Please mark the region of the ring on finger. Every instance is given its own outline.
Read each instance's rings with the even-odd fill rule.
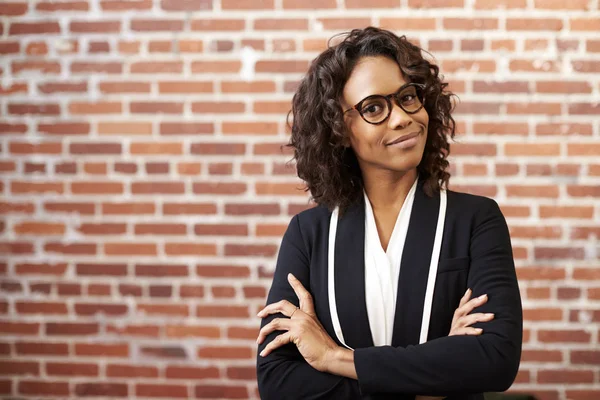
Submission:
[[[294,313],[300,308],[296,306],[295,310],[291,313],[290,318],[293,318],[291,317],[295,314]]]

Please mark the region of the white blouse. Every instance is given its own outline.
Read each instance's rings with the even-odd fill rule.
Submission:
[[[418,180],[416,179],[409,192],[403,204],[399,213],[386,250],[384,251],[380,241],[372,207],[365,191],[364,193],[365,203],[365,280],[366,306],[373,342],[375,346],[391,345],[392,339],[397,293],[399,275],[401,259],[408,228]]]
[[[399,213],[386,251],[384,252],[380,242],[370,201],[365,192],[365,300],[372,338],[375,346],[391,345],[401,259],[417,188],[418,177],[411,188]],[[437,224],[431,257],[424,301],[419,343],[425,343],[428,336],[434,290],[444,228],[444,224],[447,206],[447,194],[443,188],[440,192],[440,201]],[[339,342],[348,349],[353,350],[345,341],[338,314],[335,283],[336,269],[335,255],[339,207],[335,207],[330,218],[329,227],[327,272],[329,309],[334,332]],[[343,273],[343,266],[337,266],[342,269],[336,273]]]

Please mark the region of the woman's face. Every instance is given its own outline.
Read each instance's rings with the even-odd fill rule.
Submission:
[[[363,174],[369,170],[384,170],[398,172],[407,172],[417,167],[421,160],[425,146],[429,117],[424,107],[414,114],[408,114],[392,99],[392,110],[388,119],[379,125],[371,125],[362,118],[357,110],[352,110],[345,113],[344,118],[350,133],[347,145],[351,146],[356,155]],[[396,92],[403,85],[408,83],[403,77],[400,69],[396,62],[386,57],[379,56],[362,58],[354,68],[344,88],[341,103],[343,110],[347,110],[366,97],[375,94],[386,95]],[[417,134],[413,139],[404,140],[395,144],[390,144],[403,136]]]

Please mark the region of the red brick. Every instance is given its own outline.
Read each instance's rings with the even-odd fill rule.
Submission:
[[[97,33],[101,34],[110,33],[117,33],[121,31],[121,21],[91,21],[75,21],[71,22],[69,26],[70,32],[75,33]]]
[[[158,378],[159,373],[157,367],[149,366],[127,365],[123,364],[108,364],[106,367],[106,376],[114,378]]]
[[[99,376],[99,366],[96,364],[87,363],[89,364],[79,363],[66,363],[46,362],[46,372],[48,375],[65,376]]]
[[[13,22],[10,26],[8,31],[9,35],[20,35],[35,34],[33,35],[45,34],[60,33],[61,31],[59,23],[56,21],[37,21],[35,22]]]
[[[20,43],[17,41],[4,41],[0,42],[0,54],[14,54],[19,53],[20,49]]]
[[[43,396],[67,396],[70,394],[68,382],[51,382],[43,381],[21,380],[18,384],[18,393],[22,395]]]
[[[204,235],[213,236],[211,235],[220,236],[248,236],[249,232],[247,224],[198,224],[194,226],[194,233],[201,236]]]
[[[151,337],[156,338],[159,336],[160,330],[158,326],[152,325],[133,325],[119,326],[108,324],[106,327],[106,331],[109,333],[113,333],[117,334],[121,336],[144,337]]]
[[[248,347],[238,346],[230,346],[228,347],[202,347],[198,349],[198,357],[201,359],[247,359],[251,358],[252,354],[252,349]]]
[[[131,31],[148,32],[161,32],[159,31],[174,32],[183,31],[184,27],[184,21],[180,19],[146,19],[142,20],[136,19],[131,20]],[[198,5],[198,2],[194,3]]]
[[[566,398],[573,400],[595,400],[600,398],[600,390],[586,389],[581,390],[566,390]]]
[[[114,182],[104,181],[102,182],[96,181],[84,182],[71,182],[71,193],[74,194],[84,194],[82,195],[95,194],[105,195],[114,194],[122,194],[124,190],[123,183],[119,182]]]
[[[28,10],[28,4],[25,2],[5,2],[0,10],[0,16],[17,16],[26,14]]]
[[[70,70],[72,74],[80,74],[98,73],[113,74],[121,74],[123,71],[123,64],[120,62],[79,62],[75,61],[71,63]]]
[[[22,301],[17,301],[15,304],[15,308],[18,313],[29,314],[56,314],[63,315],[68,313],[68,311],[66,303],[58,302],[44,302]]]
[[[183,194],[185,190],[185,186],[184,182],[164,181],[165,182],[157,181],[151,182],[131,182],[131,192],[135,194]]]
[[[539,214],[541,218],[558,218],[562,219],[566,218],[589,219],[593,218],[594,210],[592,206],[547,206],[541,205],[539,210]]]
[[[199,337],[217,339],[221,337],[220,328],[215,326],[206,326],[202,325],[198,326],[184,325],[166,325],[165,328],[165,332],[167,337],[175,338],[192,337]]]
[[[220,378],[220,373],[218,368],[214,367],[197,367],[175,366],[171,365],[166,367],[165,371],[165,375],[167,379],[184,379],[193,380],[212,379],[216,379]]]
[[[135,390],[136,396],[141,397],[158,397],[181,398],[188,398],[188,389],[186,385],[178,385],[159,383],[161,384],[136,384]]]
[[[591,333],[581,330],[538,330],[538,341],[545,343],[590,343],[591,337]]]
[[[576,197],[596,197],[594,198],[600,197],[600,186],[596,185],[567,185],[567,192],[569,196]]]
[[[59,335],[74,336],[87,335],[94,335],[99,333],[99,324],[95,323],[62,322],[45,322],[45,331],[46,335],[52,336]]]
[[[563,319],[563,310],[556,308],[533,308],[531,309],[524,309],[523,312],[524,320],[533,321],[559,321]]]
[[[69,351],[67,343],[49,342],[27,342],[21,341],[15,343],[16,354],[21,355],[44,355],[63,356],[67,356]]]
[[[49,12],[74,11],[89,11],[89,6],[88,2],[82,1],[64,1],[60,2],[50,1],[44,1],[36,4],[36,11]]]
[[[571,363],[576,364],[581,364],[600,365],[600,351],[594,350],[588,349],[590,350],[581,351],[575,350],[571,350],[571,355],[570,359]]]
[[[221,8],[224,10],[249,10],[270,9],[274,9],[274,0],[223,0],[221,3]]]
[[[126,243],[123,242],[119,243],[104,243],[104,251],[106,255],[117,255],[121,256],[126,255],[136,255],[157,256],[157,245],[154,243],[136,243],[132,242]]]
[[[594,371],[590,370],[568,370],[563,369],[559,370],[542,370],[538,371],[538,383],[547,383],[558,384],[563,383],[568,384],[587,383],[591,384],[594,380]]]
[[[256,380],[257,376],[256,372],[256,368],[250,367],[228,367],[227,370],[227,376],[229,379],[240,380]]]
[[[537,362],[550,363],[554,362],[559,363],[563,361],[562,351],[558,350],[528,350],[524,349],[522,353],[521,362]]]
[[[125,383],[92,382],[91,382],[87,383],[75,383],[75,393],[78,397],[97,396],[105,396],[110,398],[121,397],[128,397],[128,385]]]
[[[38,335],[40,331],[40,323],[21,322],[13,321],[0,321],[0,333],[11,335]]]
[[[128,344],[114,343],[100,343],[96,342],[94,343],[75,343],[74,345],[75,355],[81,356],[108,357],[129,357],[129,348]]]
[[[20,263],[15,265],[15,270],[18,275],[58,275],[56,276],[64,275],[67,269],[67,263],[48,264],[42,263],[38,264],[30,263]]]
[[[76,303],[74,306],[75,313],[79,315],[92,315],[100,313],[105,315],[116,316],[127,314],[128,310],[128,306],[125,304],[113,304],[91,303]]]
[[[181,284],[179,296],[183,298],[203,298],[205,293],[205,289],[203,286],[199,285],[182,285]]]
[[[182,316],[189,316],[190,313],[188,305],[184,304],[140,304],[138,303],[136,307],[137,309],[137,313],[141,315],[151,315]]]
[[[181,74],[183,70],[183,63],[179,61],[166,61],[162,62],[150,61],[140,61],[132,63],[130,69],[132,73],[150,74],[163,73],[170,73]]]
[[[40,366],[39,362],[35,361],[0,360],[0,375],[27,375],[40,376]]]
[[[140,347],[140,353],[145,356],[155,357],[169,359],[184,359],[188,358],[186,350],[180,346],[161,346],[152,347],[150,346]]]
[[[100,3],[102,10],[109,11],[120,11],[131,10],[135,11],[144,10],[150,10],[152,7],[152,0],[137,0],[124,2],[120,0],[101,0]]]
[[[249,394],[246,386],[234,386],[230,384],[224,385],[214,385],[203,384],[195,386],[194,390],[196,398],[204,399],[215,398],[238,399],[244,399],[248,398]]]
[[[539,185],[535,186],[531,185],[530,186],[514,185],[507,185],[506,188],[507,196],[512,197],[538,197],[557,198],[559,194],[558,186],[554,185]]]
[[[558,31],[563,28],[563,24],[561,20],[556,18],[507,18],[506,23],[506,29],[509,30],[540,31]]]
[[[576,259],[581,260],[585,258],[585,252],[583,248],[573,247],[535,247],[534,250],[534,257],[537,259]]]

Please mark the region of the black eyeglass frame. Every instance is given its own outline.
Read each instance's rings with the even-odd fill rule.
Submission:
[[[366,97],[360,101],[352,107],[343,112],[345,113],[352,110],[357,110],[363,120],[368,123],[374,125],[379,125],[385,122],[389,117],[391,113],[393,107],[391,102],[391,98],[394,97],[396,103],[405,113],[410,114],[414,114],[420,111],[424,107],[425,101],[425,93],[426,85],[419,83],[411,82],[404,85],[397,91],[391,94],[384,96],[375,94]],[[375,98],[381,98],[382,96],[388,104],[388,113],[384,119],[379,122],[371,122],[366,119],[363,115],[361,111],[362,105],[365,101]],[[421,105],[417,110],[413,111],[407,111],[401,104],[397,96],[404,90],[411,86],[416,86],[418,95],[420,89],[422,94],[420,99]]]

